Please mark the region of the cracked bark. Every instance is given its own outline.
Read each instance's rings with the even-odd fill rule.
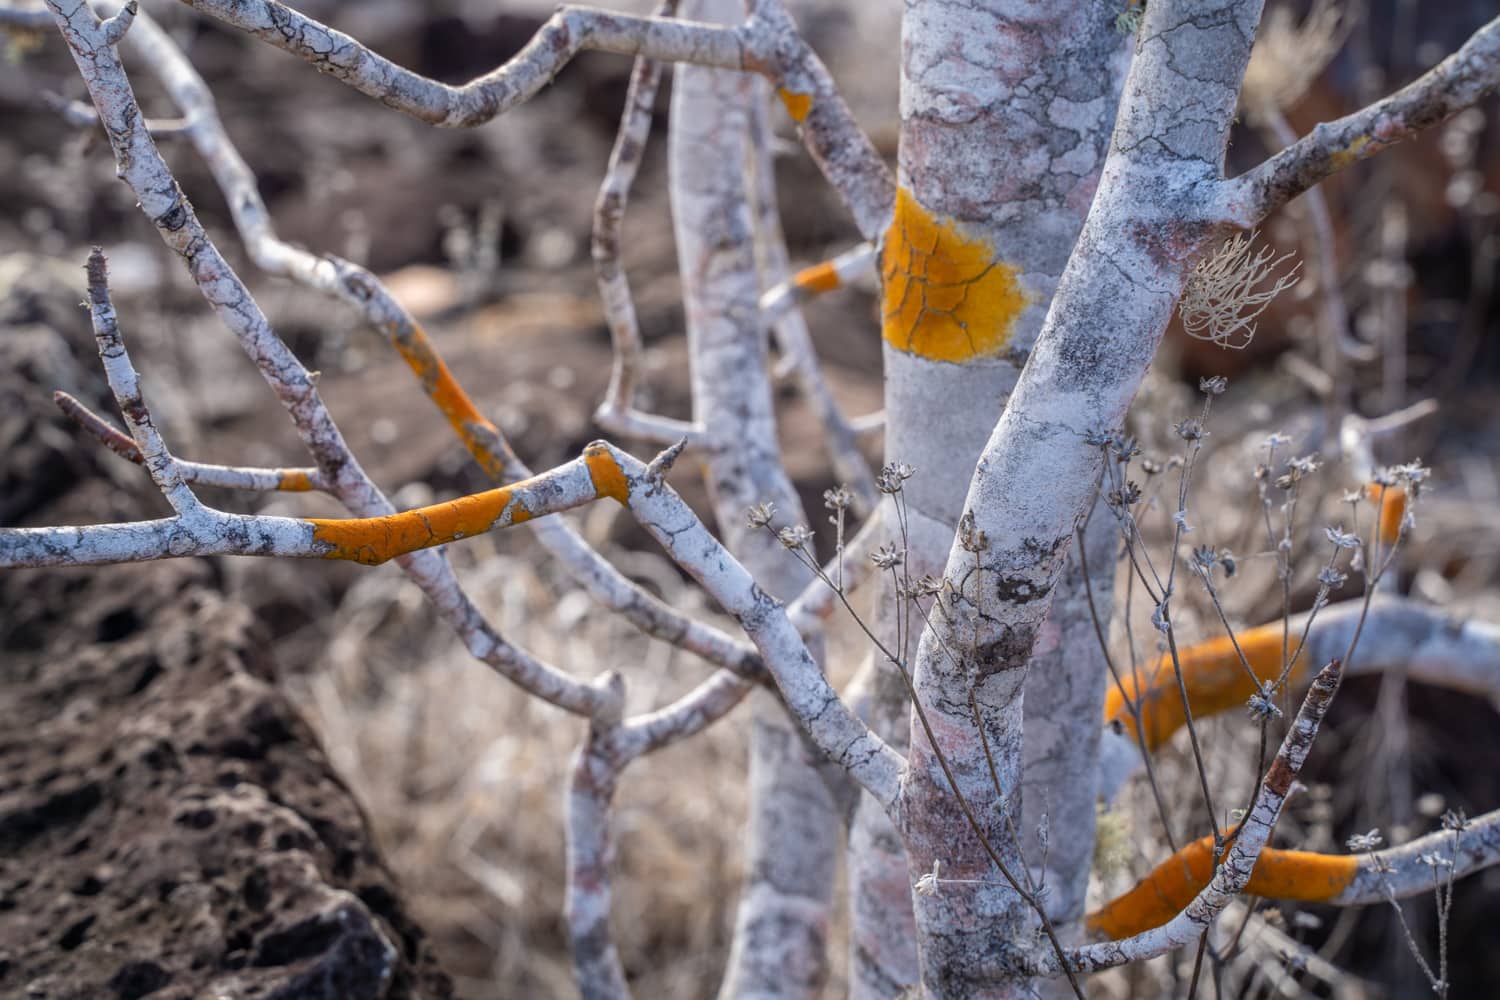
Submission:
[[[1086,443],[1092,432],[1118,430],[1164,330],[1187,268],[1214,230],[1205,208],[1213,202],[1225,140],[1260,5],[1242,1],[1184,5],[1164,1],[1149,6],[1109,155],[1091,210],[1055,290],[1025,368],[978,461],[963,509],[975,519],[968,549],[960,539],[949,552],[946,576],[957,592],[946,622],[924,637],[917,659],[917,685],[962,790],[1001,855],[1019,871],[1021,855],[1002,818],[1020,812],[1023,692],[1033,649],[1057,625],[1046,622],[1074,530],[1089,508],[1100,469],[1097,448]],[[913,870],[927,870],[936,859],[952,877],[981,883],[917,900],[917,917],[924,987],[933,997],[1029,995],[1036,986],[994,950],[997,937],[1020,949],[1035,948],[1036,922],[1016,893],[1002,883],[969,828],[920,730],[914,731],[910,778],[902,798]],[[972,129],[976,108],[964,98],[979,72],[960,59],[939,86],[918,90],[907,81],[902,110],[932,123],[955,120]],[[963,52],[962,39],[982,34],[977,20],[948,46],[919,47],[910,40],[920,22],[908,24],[907,65],[926,69],[942,53]],[[973,692],[1002,788],[995,790],[966,701]],[[929,16],[945,11],[972,21],[988,14],[967,6],[933,4]],[[961,219],[962,200],[924,207]],[[963,161],[963,150],[952,149],[941,162]]]
[[[911,236],[893,229],[886,240],[882,270],[886,280],[887,458],[918,468],[905,490],[912,514],[911,576],[941,575],[975,465],[1035,340],[1093,194],[1117,104],[1125,47],[1106,3],[1080,2],[1050,5],[1045,11],[1009,0],[964,3],[930,0],[908,6],[903,24],[901,194],[938,222],[939,238],[959,238],[983,248],[978,282],[1000,267],[1013,274],[1013,291],[980,315],[963,316],[964,301],[953,307],[969,340],[991,345],[971,357],[938,358],[910,328],[935,327],[933,315],[949,305],[938,282],[920,292],[933,311],[906,309],[894,294],[912,295],[911,281],[892,283],[891,273],[906,263],[892,247]],[[1035,673],[1036,723],[1027,715],[1027,781],[1053,791],[1015,819],[1033,862],[1042,856],[1035,837],[1043,809],[1052,814],[1048,864],[1054,914],[1066,925],[1081,918],[1093,837],[1093,772],[1098,716],[1102,704],[1104,672],[1078,575],[1071,574]],[[876,871],[879,846],[896,840],[888,820],[877,809],[861,807],[851,833],[851,851],[872,855],[850,860],[855,913],[852,977],[855,996],[890,997],[916,979],[915,930],[909,908],[911,879],[930,868],[934,857],[912,858],[899,922],[889,913],[897,873]],[[874,688],[888,702],[874,711],[877,733],[894,740],[880,719],[908,729],[906,692],[890,668]],[[965,695],[956,702],[951,738],[974,744],[977,738]],[[1112,561],[1099,557],[1093,586],[1103,614],[1108,614]],[[888,852],[882,863],[901,864],[901,852]],[[989,861],[975,857],[973,861],[988,879]],[[897,228],[911,210],[897,207]],[[935,274],[930,258],[920,270]]]

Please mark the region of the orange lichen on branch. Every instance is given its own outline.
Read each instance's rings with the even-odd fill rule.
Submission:
[[[369,565],[377,565],[402,554],[484,533],[500,523],[518,524],[530,519],[531,514],[524,505],[514,502],[511,488],[500,488],[382,517],[347,519],[309,519],[314,528],[314,539],[330,547],[322,553],[324,558],[350,560]]]
[[[609,497],[624,505],[628,503],[630,487],[628,479],[608,447],[600,442],[594,442],[587,447],[584,454],[585,462],[598,497]]]
[[[783,103],[792,119],[798,123],[803,122],[809,114],[813,101],[813,94],[791,92],[784,88],[778,88],[778,95]]]
[[[821,294],[838,289],[841,285],[841,280],[835,264],[830,260],[800,270],[792,279],[793,285],[802,291],[811,294]]]
[[[288,469],[281,472],[277,486],[279,491],[296,492],[303,492],[312,491],[317,488],[306,471],[299,469]]]
[[[1087,928],[1097,936],[1119,940],[1163,925],[1183,910],[1213,877],[1213,837],[1205,837],[1179,850],[1130,890],[1086,917]],[[1244,893],[1273,899],[1323,903],[1336,897],[1351,884],[1360,864],[1356,856],[1263,848]]]
[[[1146,750],[1155,750],[1185,724],[1185,716],[1171,656],[1165,653],[1151,669],[1122,678],[1122,685],[1109,688],[1106,698],[1105,723],[1118,722],[1129,731],[1133,729],[1133,719],[1124,696],[1139,704]],[[1229,637],[1220,637],[1178,650],[1184,682],[1194,717],[1207,716],[1243,705],[1258,691]],[[1239,646],[1257,678],[1263,683],[1279,678],[1283,664],[1283,626],[1278,622],[1236,634]],[[1299,660],[1290,677],[1294,684],[1305,671],[1305,664]],[[1293,634],[1290,648],[1295,653],[1298,637]]]
[[[999,259],[994,248],[985,241],[961,232],[958,223],[936,217],[923,208],[908,190],[899,189],[893,219],[880,254],[883,283],[883,337],[894,348],[932,360],[959,363],[999,353],[1006,346],[1016,320],[1028,302],[1019,282],[1017,270]]]
[[[405,335],[393,338],[397,350],[417,377],[424,391],[444,416],[472,456],[492,479],[505,480],[507,455],[500,453],[504,446],[497,427],[482,414],[439,355],[422,327],[413,321]]]
[[[1398,486],[1385,486],[1378,483],[1368,483],[1365,489],[1366,497],[1378,509],[1377,538],[1384,547],[1393,545],[1399,540],[1402,524],[1408,507],[1408,498],[1406,490]]]

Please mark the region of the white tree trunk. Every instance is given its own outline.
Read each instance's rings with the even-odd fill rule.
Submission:
[[[917,468],[904,489],[911,519],[910,576],[941,575],[976,462],[1032,348],[1095,189],[1116,107],[1125,43],[1115,29],[1109,3],[1075,2],[1037,6],[1005,0],[968,3],[928,0],[908,5],[902,27],[900,190],[882,256],[888,458]],[[1081,918],[1093,840],[1093,779],[1104,670],[1078,573],[1067,576],[1051,642],[1038,654],[1036,726],[1027,718],[1027,783],[1050,790],[1014,819],[1033,865],[1043,856],[1035,835],[1044,813],[1049,817],[1048,873],[1053,914],[1068,924]],[[878,944],[856,924],[855,985],[862,995],[886,996],[914,966],[915,936],[872,900],[864,906],[884,929]],[[860,809],[851,847],[889,841],[887,821],[875,809]],[[1112,562],[1102,550],[1091,563],[1098,613],[1109,616]],[[893,874],[865,876],[874,892],[888,893]],[[905,688],[892,676],[880,688],[906,704]],[[1092,537],[1108,535],[1102,517]]]
[[[790,602],[813,577],[768,531],[746,524],[747,508],[771,500],[789,524],[807,521],[779,454],[765,334],[759,319],[760,280],[747,181],[752,101],[765,99],[760,81],[746,74],[683,65],[674,79],[670,141],[672,203],[692,363],[694,421],[705,430],[698,444],[721,538],[770,595]],[[771,691],[753,693],[749,811],[744,882],[723,997],[815,998],[827,977],[826,928],[836,862],[840,821],[814,752]],[[705,22],[738,23],[745,15],[743,0],[685,0],[681,16]]]
[[[956,592],[948,618],[924,638],[917,662],[917,687],[963,796],[1011,871],[1023,863],[1004,818],[1019,816],[1024,682],[1076,528],[1089,507],[1103,463],[1097,435],[1117,432],[1163,333],[1190,264],[1211,234],[1223,149],[1260,8],[1256,2],[1156,3],[1149,6],[1099,190],[1023,372],[981,455],[964,507],[974,529],[951,548],[945,575]],[[904,803],[913,870],[928,870],[936,860],[956,879],[976,880],[959,891],[918,898],[917,913],[924,985],[932,996],[997,997],[1029,992],[1031,987],[997,969],[996,939],[1028,947],[1035,937],[1033,917],[1019,895],[1003,884],[970,828],[924,732],[915,729]],[[932,111],[972,119],[973,109],[949,90],[930,99]],[[982,32],[976,21],[964,33],[950,28],[950,50]],[[916,6],[976,18],[973,8],[932,3]],[[1011,301],[999,279],[990,277],[997,301]],[[973,700],[988,747],[977,737]],[[1001,788],[991,779],[991,757]],[[1016,316],[1028,308],[1020,297]]]

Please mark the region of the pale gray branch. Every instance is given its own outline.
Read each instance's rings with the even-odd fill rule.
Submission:
[[[103,24],[83,0],[47,0],[109,137],[119,172],[165,243],[179,256],[200,290],[279,399],[338,500],[354,514],[375,517],[394,514],[394,508],[364,472],[323,403],[313,377],[274,332],[258,304],[208,236],[152,140],[132,88]],[[402,567],[463,639],[470,652],[530,692],[567,709],[590,717],[616,710],[606,694],[543,663],[506,641],[485,619],[460,586],[450,566],[437,552],[412,552],[399,557]],[[147,533],[111,526],[95,529],[86,536],[20,534],[7,537],[8,558],[56,564],[60,548],[72,547],[83,561],[121,561],[109,553],[123,549],[133,558],[151,558],[160,546],[189,539],[193,546],[226,544],[225,540],[194,537],[195,525],[160,522]],[[255,539],[262,549],[279,542],[296,543],[298,536]],[[305,532],[310,522],[301,522],[294,532]]]
[[[757,72],[772,78],[799,127],[804,145],[851,212],[864,238],[875,240],[889,222],[896,187],[887,167],[840,97],[825,67],[803,40],[779,0],[755,0],[749,20],[735,27],[717,26],[667,18],[635,17],[581,7],[562,7],[515,57],[495,70],[457,88],[406,70],[368,50],[354,39],[273,0],[181,0],[187,4],[293,54],[392,108],[437,125],[459,127],[480,125],[535,95],[580,51],[590,49],[718,68]]]
[[[377,278],[367,270],[331,254],[318,255],[282,241],[276,233],[251,170],[225,132],[210,90],[179,48],[153,20],[142,13],[127,40],[127,47],[141,56],[185,115],[192,143],[209,168],[224,195],[242,239],[258,266],[330,295],[355,309],[396,348],[482,469],[498,484],[528,478],[532,471],[520,460],[499,428],[476,409],[440,357],[423,329]],[[751,646],[682,614],[630,581],[584,541],[564,518],[538,520],[533,529],[540,542],[599,604],[619,613],[638,629],[750,678],[767,678]],[[311,488],[325,488],[320,473]],[[229,482],[235,488],[261,488]]]
[[[1478,30],[1459,50],[1412,83],[1384,99],[1343,118],[1316,126],[1311,132],[1246,174],[1227,183],[1228,217],[1245,229],[1259,224],[1271,211],[1342,169],[1441,122],[1495,92],[1500,85],[1500,17]]]

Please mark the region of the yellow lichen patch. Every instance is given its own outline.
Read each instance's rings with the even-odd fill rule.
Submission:
[[[805,120],[811,109],[813,101],[813,95],[793,92],[781,87],[777,93],[794,121],[800,123]]]
[[[585,450],[585,459],[596,494],[600,497],[609,497],[624,505],[628,502],[630,488],[628,479],[607,446],[599,443],[593,443]]]
[[[841,280],[835,265],[830,261],[811,266],[800,271],[793,277],[793,283],[798,289],[811,294],[820,294],[840,288]]]
[[[1408,497],[1405,489],[1395,486],[1383,486],[1377,483],[1368,483],[1365,489],[1367,499],[1376,506],[1378,513],[1377,536],[1381,544],[1387,546],[1395,544],[1400,536],[1401,527],[1408,505]]]
[[[323,553],[324,558],[349,560],[371,565],[377,565],[402,554],[483,533],[491,529],[510,507],[508,524],[518,524],[530,519],[531,513],[518,502],[512,507],[512,490],[501,488],[383,517],[332,520],[309,519],[314,528],[314,539],[331,547]]]
[[[1341,170],[1360,159],[1360,155],[1371,142],[1371,138],[1366,135],[1358,135],[1346,147],[1331,154],[1330,162],[1334,170]]]
[[[313,490],[314,486],[309,476],[304,470],[285,470],[279,478],[277,489],[281,491],[294,492],[304,492]]]
[[[960,363],[1001,352],[1008,341],[1016,319],[1028,303],[1015,268],[1000,260],[988,242],[962,233],[956,223],[933,216],[904,188],[897,193],[894,217],[885,239],[881,257],[883,285],[883,336],[892,347],[932,360]]]
[[[1257,691],[1229,637],[1220,637],[1179,650],[1179,661],[1195,719],[1242,706]],[[1146,749],[1153,751],[1186,722],[1171,655],[1167,654],[1140,675],[1123,677],[1121,686],[1111,686],[1106,694],[1105,723],[1118,722],[1131,732],[1134,723],[1121,689],[1140,705]],[[1284,628],[1278,622],[1236,634],[1240,648],[1260,682],[1272,681],[1281,676]],[[1306,664],[1300,659],[1290,678],[1295,682],[1306,670]],[[1296,650],[1298,637],[1292,635],[1291,650]]]
[[[1205,837],[1184,847],[1126,893],[1086,917],[1087,928],[1097,936],[1118,940],[1162,925],[1176,915],[1207,885],[1213,874],[1213,838]],[[1355,856],[1318,854],[1309,852],[1264,848],[1245,890],[1246,894],[1284,900],[1320,903],[1334,898],[1351,884],[1360,863]]]

